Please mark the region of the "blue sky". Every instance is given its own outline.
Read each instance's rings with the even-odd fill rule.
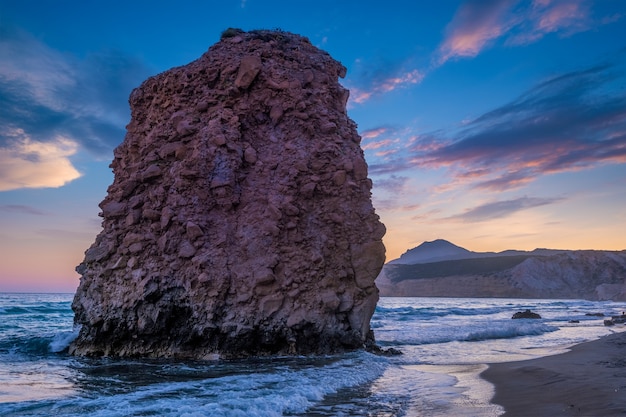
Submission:
[[[388,261],[424,241],[442,238],[472,250],[489,251],[543,247],[570,249],[626,249],[626,5],[622,0],[490,0],[421,2],[407,1],[190,1],[166,2],[144,1],[0,1],[0,291],[74,291],[79,278],[74,269],[100,229],[99,204],[113,178],[109,165],[114,147],[122,142],[129,119],[128,96],[147,77],[199,58],[229,26],[246,30],[278,28],[305,36],[345,65],[349,73],[341,82],[351,90],[348,113],[358,126],[374,186],[373,202],[388,230],[385,240]]]

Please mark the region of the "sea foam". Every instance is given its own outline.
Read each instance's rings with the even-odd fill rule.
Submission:
[[[76,328],[71,331],[60,332],[55,335],[50,343],[49,342],[48,348],[50,352],[57,353],[61,352],[67,349],[72,341],[77,338],[80,328]]]
[[[331,363],[320,367],[303,364],[301,369],[292,365],[266,368],[267,363],[260,362],[258,371],[245,374],[226,375],[204,379],[147,383],[139,388],[126,390],[119,386],[117,395],[97,395],[90,398],[72,397],[59,400],[54,405],[54,412],[68,416],[90,415],[95,417],[137,415],[150,415],[191,417],[222,416],[271,417],[303,413],[314,404],[339,391],[370,383],[382,375],[388,364],[387,359],[361,352],[339,358]],[[12,412],[19,413],[20,408],[14,408]],[[124,381],[118,381],[122,386]]]

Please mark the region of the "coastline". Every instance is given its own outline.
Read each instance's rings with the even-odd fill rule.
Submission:
[[[495,386],[495,394],[491,402],[502,406],[505,410],[504,417],[581,416],[622,416],[626,414],[626,331],[621,331],[598,339],[573,346],[570,351],[556,355],[521,361],[490,364],[479,376]]]

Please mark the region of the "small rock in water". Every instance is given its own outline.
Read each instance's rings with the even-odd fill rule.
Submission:
[[[512,319],[541,319],[541,316],[537,313],[535,313],[528,309],[526,309],[526,310],[522,312],[523,311],[516,312],[512,317]]]

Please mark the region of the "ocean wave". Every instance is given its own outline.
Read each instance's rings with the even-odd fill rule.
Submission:
[[[68,331],[62,331],[53,335],[43,336],[35,336],[31,335],[6,337],[0,341],[0,354],[17,355],[27,355],[40,356],[52,353],[60,353],[66,350],[71,342],[78,336],[78,329]]]
[[[37,416],[48,413],[69,416],[103,416],[152,415],[190,417],[221,416],[271,417],[304,413],[311,406],[321,401],[327,396],[344,389],[370,383],[382,375],[388,364],[388,359],[361,352],[335,361],[327,365],[298,367],[294,365],[273,367],[271,372],[258,372],[249,369],[245,372],[205,379],[180,380],[176,378],[168,381],[168,375],[161,375],[152,383],[138,387],[132,384],[127,391],[111,395],[98,395],[94,393],[88,398],[79,396],[38,403]],[[21,403],[0,405],[0,413],[6,416],[31,415],[32,405]],[[81,377],[81,385],[87,383],[86,377]],[[92,386],[97,384],[97,380],[88,382]]]
[[[471,332],[458,341],[477,341],[495,339],[505,339],[523,336],[533,336],[556,331],[560,328],[542,323],[537,325],[515,325],[496,328],[487,328]]]
[[[375,312],[375,318],[380,318],[391,317],[395,320],[411,319],[420,318],[418,319],[439,318],[449,316],[470,316],[491,315],[501,313],[503,309],[494,307],[475,308],[469,307],[444,307],[440,308],[432,307],[414,307],[410,306],[396,307],[387,307],[377,306]]]
[[[49,352],[58,353],[62,352],[68,348],[70,343],[78,336],[80,329],[76,328],[71,331],[61,332],[56,334],[53,338],[48,345]]]
[[[496,339],[507,339],[526,336],[535,336],[556,331],[560,328],[543,323],[508,321],[497,320],[489,323],[479,323],[472,326],[442,326],[434,328],[426,328],[406,329],[398,328],[385,331],[377,331],[376,336],[377,342],[384,346],[413,345],[432,344],[452,342],[472,342]]]
[[[623,305],[601,302],[556,301],[552,300],[416,299],[382,298],[372,322],[378,343],[382,346],[396,345],[405,354],[394,357],[379,357],[364,352],[318,357],[278,357],[216,362],[72,357],[63,352],[74,336],[70,297],[0,296],[2,308],[15,307],[27,308],[20,314],[0,316],[0,375],[7,376],[3,381],[4,402],[0,402],[0,415],[5,417],[53,415],[76,416],[99,416],[156,415],[169,417],[314,415],[318,416],[393,415],[433,415],[431,405],[448,407],[459,399],[460,391],[451,378],[426,372],[413,365],[495,362],[504,357],[528,358],[528,349],[568,345],[608,333],[600,318],[586,319],[585,312],[610,311]],[[510,320],[512,313],[528,308],[541,314],[542,320]],[[49,301],[63,301],[58,312],[45,315],[26,309],[32,306],[50,308]],[[569,324],[566,319],[580,318],[580,324]],[[460,415],[455,411],[438,415]]]
[[[0,341],[0,354],[8,355],[12,357],[24,355],[29,356],[39,356],[47,354],[50,352],[49,347],[52,337],[9,337]]]
[[[72,313],[70,304],[66,302],[60,302],[56,303],[46,303],[42,305],[23,305],[7,306],[0,308],[0,315],[8,316],[29,315],[34,315],[63,314]]]

